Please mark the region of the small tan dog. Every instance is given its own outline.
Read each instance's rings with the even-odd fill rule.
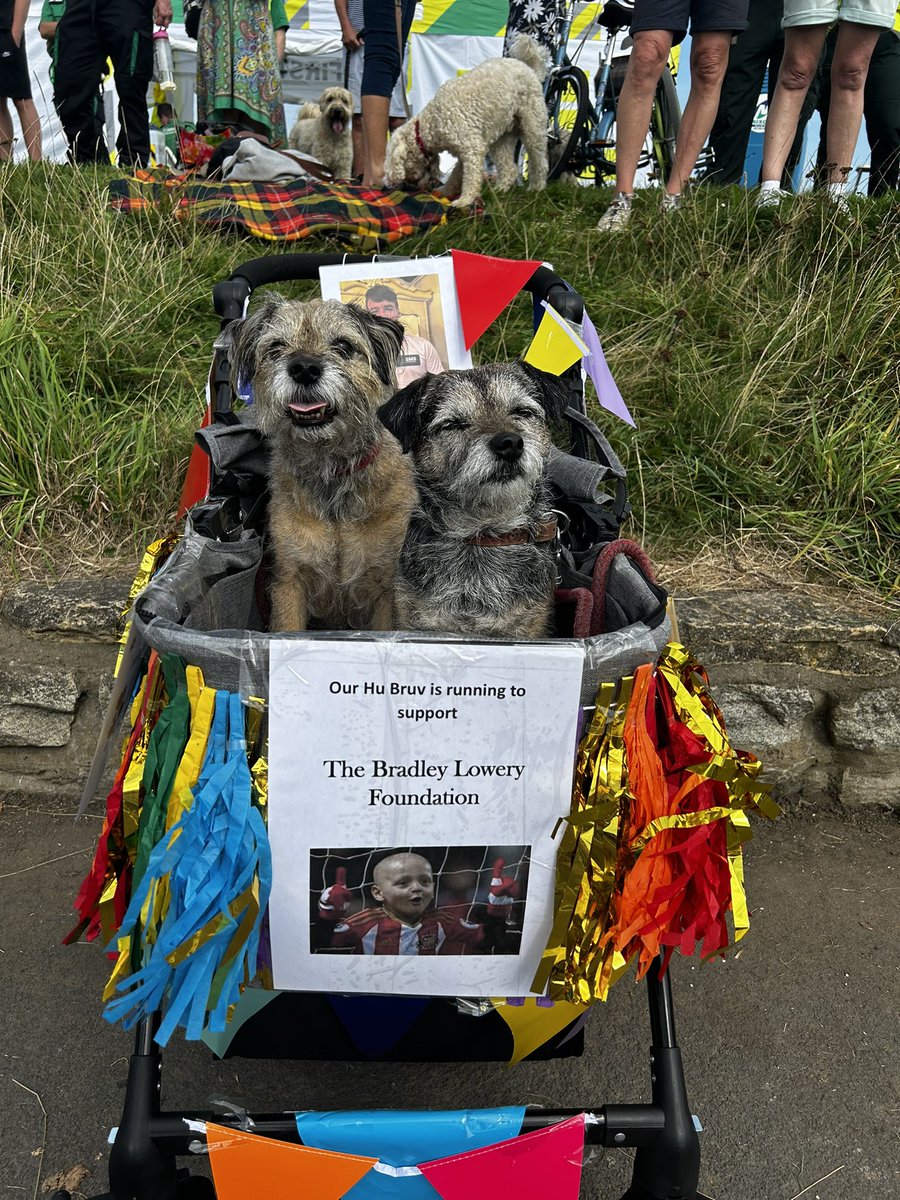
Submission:
[[[332,301],[290,301],[268,292],[263,303],[236,329],[232,350],[232,382],[252,383],[257,425],[269,443],[269,530],[273,555],[270,629],[302,632],[312,620],[329,629],[390,629],[394,570],[415,497],[410,468],[395,439],[381,425],[375,412],[394,392],[394,372],[404,333],[399,322],[375,316],[355,306]]]
[[[297,150],[315,157],[329,169],[335,179],[351,179],[353,153],[351,128],[353,99],[349,91],[338,87],[331,87],[324,90],[317,103],[309,102],[303,105],[289,134],[288,141],[290,146]]]

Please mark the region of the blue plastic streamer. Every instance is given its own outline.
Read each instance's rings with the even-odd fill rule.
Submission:
[[[109,1002],[103,1015],[111,1022],[121,1020],[127,1029],[148,1012],[165,1011],[155,1040],[165,1046],[175,1029],[183,1025],[188,1039],[197,1040],[206,1031],[223,1032],[230,1008],[239,998],[241,985],[255,975],[262,921],[271,888],[272,871],[267,832],[261,815],[252,802],[252,784],[247,757],[243,706],[238,695],[218,691],[206,753],[190,807],[152,850],[143,879],[133,896],[119,935],[136,934],[145,902],[164,877],[169,885],[169,905],[158,929],[140,930],[141,967],[117,986],[120,993]],[[247,938],[226,968],[223,963],[247,909],[231,911],[231,907],[252,885],[255,877],[258,911]],[[216,927],[197,948],[173,966],[169,959],[197,933],[212,924]]]
[[[392,1170],[414,1167],[421,1163],[484,1148],[519,1135],[526,1110],[523,1106],[492,1109],[439,1112],[417,1111],[300,1112],[294,1115],[302,1144],[313,1148],[376,1157],[380,1162],[344,1195],[344,1200],[438,1200],[439,1194],[422,1174],[393,1174]]]

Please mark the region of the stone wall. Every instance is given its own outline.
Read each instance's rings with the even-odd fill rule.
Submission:
[[[811,598],[798,593],[713,591],[677,599],[680,638],[708,668],[714,696],[725,716],[732,742],[761,756],[778,799],[788,807],[900,807],[900,621],[836,598]],[[112,680],[118,620],[127,598],[129,580],[45,584],[23,583],[9,589],[0,604],[0,795],[75,804],[81,791]]]

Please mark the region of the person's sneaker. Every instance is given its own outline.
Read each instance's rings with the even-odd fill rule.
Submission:
[[[778,186],[767,188],[760,187],[756,194],[756,208],[768,208],[777,206],[785,200],[792,197],[792,193]]]
[[[828,185],[825,189],[825,194],[827,198],[834,206],[835,212],[841,216],[848,216],[851,212],[851,207],[846,193],[841,185]]]
[[[661,210],[664,212],[673,212],[678,210],[682,207],[683,199],[683,194],[671,194],[663,192],[661,204]]]
[[[621,229],[626,225],[630,218],[633,198],[633,194],[619,192],[615,195],[610,205],[597,224],[597,230],[606,232]]]

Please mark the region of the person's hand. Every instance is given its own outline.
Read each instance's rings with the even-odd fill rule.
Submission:
[[[346,49],[352,52],[361,48],[363,43],[355,29],[349,23],[345,25],[343,23],[341,27],[342,33],[342,43]]]
[[[167,29],[173,18],[173,10],[171,0],[156,0],[153,10],[153,21],[156,26]]]
[[[318,912],[321,919],[331,922],[336,922],[342,919],[350,906],[351,892],[346,886],[346,868],[338,867],[335,873],[335,883],[322,892],[318,904]]]
[[[498,858],[494,864],[490,889],[487,899],[488,912],[495,916],[506,916],[514,901],[520,896],[520,886],[516,878],[502,874],[506,865],[502,858]]]

